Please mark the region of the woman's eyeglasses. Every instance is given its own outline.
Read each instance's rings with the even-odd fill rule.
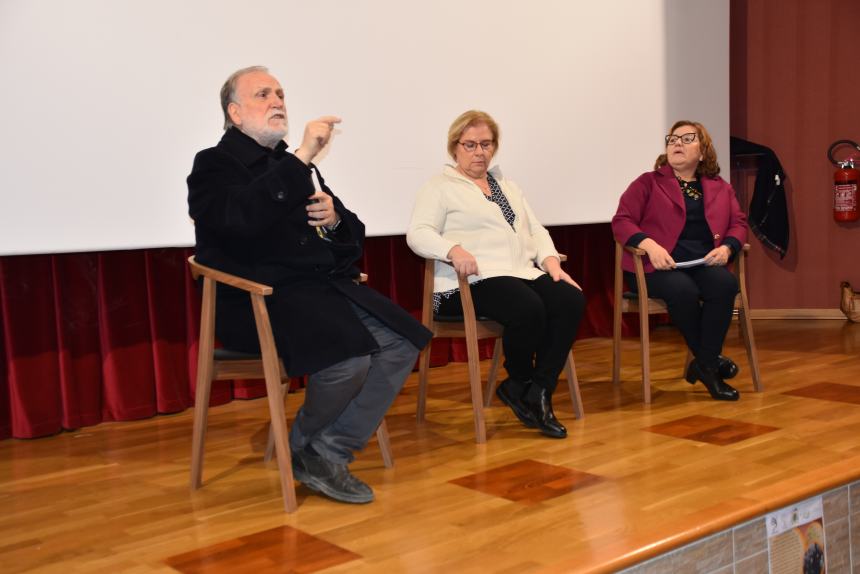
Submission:
[[[483,151],[489,151],[494,148],[495,142],[488,140],[479,142],[471,141],[459,141],[458,143],[463,146],[464,149],[469,152],[472,152],[476,150],[479,145]]]
[[[669,135],[665,136],[666,145],[673,145],[680,140],[684,144],[690,144],[697,140],[697,133],[693,132],[677,135]]]

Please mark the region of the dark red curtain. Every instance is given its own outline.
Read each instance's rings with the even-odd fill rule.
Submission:
[[[31,438],[108,421],[131,420],[184,410],[192,405],[199,317],[199,292],[188,271],[186,259],[194,251],[185,247],[96,253],[0,256],[0,438]],[[613,242],[608,223],[550,228],[556,247],[570,257],[565,269],[584,287],[589,306],[579,337],[611,336],[611,311]],[[410,251],[403,236],[368,238],[363,265],[372,286],[419,317],[424,262]],[[236,398],[252,398],[266,394],[262,381],[221,382],[213,386],[212,404],[220,404]],[[431,362],[436,365],[465,360],[464,346],[458,341],[435,340]],[[491,342],[484,342],[481,352],[488,358],[492,350]]]

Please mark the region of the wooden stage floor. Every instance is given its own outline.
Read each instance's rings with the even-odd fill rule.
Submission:
[[[0,443],[0,570],[4,572],[370,572],[610,572],[815,493],[860,478],[860,325],[837,321],[758,321],[754,322],[765,392],[755,394],[736,325],[730,332],[725,353],[736,359],[742,370],[735,382],[742,394],[739,403],[712,402],[701,385],[690,386],[680,378],[684,353],[677,330],[662,328],[653,330],[653,405],[641,404],[637,340],[625,338],[622,387],[616,390],[610,382],[611,340],[593,339],[578,342],[574,352],[587,416],[574,421],[565,384],[560,384],[554,403],[571,436],[565,440],[552,440],[522,427],[497,399],[487,411],[489,443],[475,445],[465,366],[458,364],[432,370],[427,424],[415,425],[415,373],[388,415],[396,466],[385,470],[374,440],[352,469],[375,488],[377,501],[365,506],[342,505],[298,488],[299,510],[290,516],[283,512],[276,464],[263,465],[267,412],[265,400],[238,401],[211,410],[203,490],[188,491],[191,412],[128,423],[110,423],[38,440],[7,440]],[[288,397],[288,412],[293,414],[302,396]]]

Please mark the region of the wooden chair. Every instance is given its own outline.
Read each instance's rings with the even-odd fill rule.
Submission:
[[[620,381],[621,355],[621,323],[622,313],[638,313],[640,320],[640,348],[642,371],[643,399],[646,404],[651,402],[650,367],[650,351],[648,321],[648,315],[669,313],[665,303],[662,299],[649,298],[647,288],[642,257],[647,253],[639,248],[623,246],[615,241],[614,311],[613,316],[613,364],[612,379],[614,384],[618,385]],[[734,267],[738,277],[739,291],[735,301],[735,308],[738,313],[740,327],[750,366],[755,391],[760,392],[764,389],[761,382],[756,349],[750,316],[746,285],[746,258],[750,247],[747,243],[737,256]],[[623,273],[621,265],[624,249],[632,254],[637,284],[637,292],[623,292]],[[689,349],[684,364],[684,370],[692,357]],[[641,301],[647,302],[642,306]]]
[[[212,381],[235,379],[265,379],[271,423],[265,461],[269,461],[274,451],[278,462],[285,512],[293,512],[297,508],[283,398],[287,387],[281,383],[289,377],[278,355],[264,298],[272,293],[272,287],[258,283],[198,264],[193,256],[188,259],[193,278],[203,277],[203,290],[198,355],[198,365],[194,415],[191,472],[191,489],[195,490],[201,487],[205,436]],[[261,355],[256,355],[214,348],[215,316],[215,283],[222,283],[248,292],[252,303],[260,345]],[[386,467],[394,465],[384,418],[376,432]]]
[[[502,349],[501,338],[504,326],[496,322],[476,315],[467,279],[463,277],[458,277],[463,312],[463,316],[441,316],[434,313],[432,297],[433,293],[435,259],[425,259],[425,266],[422,305],[422,322],[433,334],[433,338],[449,337],[466,339],[469,378],[474,420],[476,442],[481,444],[486,442],[486,427],[483,408],[490,405],[496,381]],[[419,359],[419,381],[417,411],[416,415],[419,422],[425,421],[427,381],[429,371],[431,342],[421,352]],[[583,418],[582,404],[572,351],[569,352],[565,368],[575,418]],[[486,389],[482,394],[478,340],[484,338],[496,338]],[[562,255],[562,261],[567,259]]]

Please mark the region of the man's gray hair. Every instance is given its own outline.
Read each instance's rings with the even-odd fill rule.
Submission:
[[[253,66],[240,69],[231,74],[222,86],[220,93],[220,99],[224,117],[224,131],[235,125],[231,119],[228,111],[228,107],[231,102],[238,103],[236,96],[236,85],[240,77],[246,74],[254,72],[261,72],[268,73],[268,68],[264,66]]]

